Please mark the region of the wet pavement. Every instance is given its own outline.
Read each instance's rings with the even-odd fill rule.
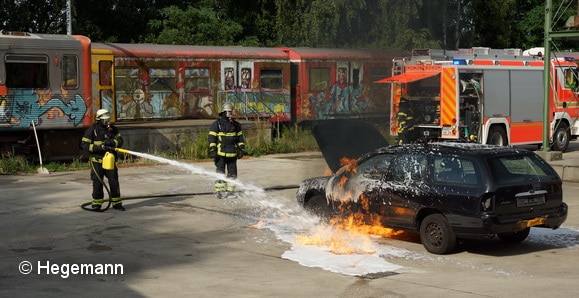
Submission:
[[[273,155],[239,160],[239,180],[258,188],[266,188],[265,194],[257,192],[238,199],[217,200],[212,193],[213,179],[181,167],[165,165],[120,168],[121,187],[127,212],[107,211],[99,214],[82,210],[80,205],[89,201],[91,187],[88,170],[28,175],[0,176],[0,238],[0,297],[44,297],[99,296],[148,297],[161,296],[184,297],[455,297],[519,297],[576,296],[579,261],[579,183],[564,182],[564,199],[570,206],[568,221],[558,230],[533,229],[528,239],[519,245],[511,246],[496,240],[463,242],[455,254],[440,256],[426,253],[415,234],[405,234],[391,238],[372,238],[379,249],[378,257],[395,266],[380,273],[349,275],[330,268],[310,267],[288,258],[288,251],[296,248],[280,232],[300,234],[300,226],[309,224],[311,219],[295,206],[295,187],[302,179],[323,174],[327,168],[319,152]],[[563,160],[579,159],[579,146],[575,141],[569,151],[563,154]],[[212,172],[214,168],[211,162],[198,162],[190,165]],[[351,260],[349,270],[362,266],[357,256],[340,256]],[[123,271],[113,271],[113,264]]]

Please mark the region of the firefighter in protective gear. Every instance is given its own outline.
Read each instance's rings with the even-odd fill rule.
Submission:
[[[103,190],[104,184],[104,176],[108,181],[110,189],[111,202],[113,209],[123,211],[125,210],[122,204],[118,174],[118,169],[115,163],[113,170],[107,170],[103,168],[103,158],[106,152],[110,152],[116,156],[115,148],[123,146],[123,139],[117,128],[110,123],[110,113],[105,109],[99,109],[96,113],[95,123],[88,128],[85,132],[81,142],[81,148],[89,154],[89,161],[91,165],[91,178],[93,187],[92,194],[92,210],[99,211],[104,201],[104,194]]]
[[[409,96],[405,94],[400,98],[399,107],[397,114],[398,128],[398,132],[399,144],[411,143],[415,141],[414,132],[414,115],[410,102]]]
[[[208,136],[209,150],[209,157],[214,159],[217,173],[225,174],[227,168],[227,173],[226,177],[230,179],[237,179],[237,159],[241,158],[245,155],[244,146],[244,138],[241,124],[232,118],[233,108],[232,104],[227,103],[222,106],[221,112],[219,114],[219,119],[212,123]],[[223,180],[217,180],[215,183],[215,192],[218,198],[234,197],[235,186]]]

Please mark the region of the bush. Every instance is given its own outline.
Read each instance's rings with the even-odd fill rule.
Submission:
[[[21,156],[17,156],[10,154],[2,155],[2,159],[0,159],[0,174],[7,174],[11,175],[20,173],[25,172],[32,172],[37,171],[28,162],[25,157]]]

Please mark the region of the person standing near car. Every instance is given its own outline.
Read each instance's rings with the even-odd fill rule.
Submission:
[[[219,114],[219,119],[212,123],[208,134],[209,152],[209,157],[214,159],[217,173],[224,174],[227,172],[226,177],[230,179],[237,179],[237,160],[241,158],[245,155],[244,146],[244,138],[241,124],[232,118],[233,108],[232,104],[227,103],[222,106],[221,112]],[[225,198],[234,197],[235,185],[220,179],[215,182],[215,192],[218,199]]]
[[[416,140],[414,140],[414,113],[410,104],[410,99],[408,95],[404,94],[400,99],[399,106],[397,114],[398,128],[398,144],[404,144],[411,143]]]
[[[96,113],[95,123],[86,130],[81,141],[81,148],[89,153],[89,162],[91,166],[91,177],[93,189],[91,206],[93,211],[99,211],[104,201],[104,194],[103,190],[104,184],[104,177],[107,178],[110,189],[111,203],[114,210],[125,211],[122,202],[120,191],[120,186],[118,176],[118,169],[115,162],[113,169],[107,169],[103,168],[103,158],[107,152],[111,152],[114,156],[116,161],[116,153],[115,148],[123,146],[123,139],[120,133],[116,127],[110,123],[110,113],[105,109],[99,109]]]

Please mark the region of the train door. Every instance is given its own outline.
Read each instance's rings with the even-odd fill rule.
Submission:
[[[254,87],[254,65],[253,61],[239,61],[221,61],[221,85],[219,89],[226,92],[220,92],[221,96],[218,97],[217,105],[215,108],[219,111],[221,107],[225,102],[229,102],[233,104],[236,113],[242,114],[246,115],[251,112],[252,106],[247,105],[248,97],[251,97]]]
[[[116,106],[116,100],[114,92],[114,75],[113,77],[114,69],[114,57],[112,53],[108,51],[93,51],[92,56],[92,68],[93,78],[92,82],[93,86],[93,99],[95,100],[96,108],[102,108],[106,109],[111,113],[112,121],[116,121],[118,117]]]

